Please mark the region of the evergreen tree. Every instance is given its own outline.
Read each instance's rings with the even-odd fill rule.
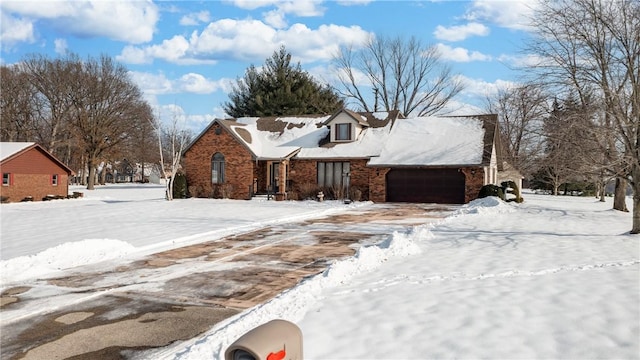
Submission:
[[[301,69],[301,64],[291,65],[291,56],[283,46],[267,59],[261,70],[252,65],[247,69],[244,78],[238,80],[229,96],[230,101],[223,104],[223,108],[227,114],[233,117],[254,116],[276,116],[332,113],[343,107],[343,101],[335,91],[329,86],[318,83],[311,75]]]

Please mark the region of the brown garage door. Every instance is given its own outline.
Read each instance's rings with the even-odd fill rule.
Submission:
[[[464,204],[465,182],[464,174],[455,169],[392,169],[386,174],[387,192],[387,202],[394,202],[438,203],[454,204]]]

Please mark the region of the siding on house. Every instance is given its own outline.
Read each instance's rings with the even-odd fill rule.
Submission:
[[[48,195],[61,196],[66,197],[69,191],[68,184],[71,171],[56,159],[39,146],[35,144],[18,153],[3,159],[0,165],[0,172],[10,174],[11,182],[8,186],[4,185],[0,186],[0,196],[7,197],[9,202],[17,202],[29,197],[35,200],[40,200]],[[53,175],[57,175],[57,184],[52,184],[52,179]]]

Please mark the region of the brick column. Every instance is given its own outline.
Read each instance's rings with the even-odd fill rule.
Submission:
[[[390,168],[371,168],[370,172],[369,189],[369,200],[375,202],[386,202],[386,174],[389,172]]]
[[[279,172],[278,187],[279,191],[276,195],[276,201],[281,201],[286,200],[286,192],[287,168],[289,164],[289,160],[283,160],[280,164],[279,168]]]

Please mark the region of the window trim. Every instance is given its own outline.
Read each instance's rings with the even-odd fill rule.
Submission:
[[[317,175],[316,179],[319,187],[328,187],[339,186],[346,187],[349,183],[343,183],[343,179],[345,178],[345,174],[350,174],[351,170],[351,165],[349,161],[319,161],[316,168],[317,170]],[[340,174],[338,181],[336,183],[336,172],[339,166]]]
[[[52,174],[51,177],[51,185],[54,186],[58,186],[59,182],[59,175],[57,174]]]
[[[13,174],[11,173],[3,173],[3,181],[2,186],[11,186],[13,183]],[[5,178],[6,179],[6,183],[5,180]],[[6,178],[5,177],[6,175]]]
[[[352,124],[350,123],[339,123],[335,124],[335,140],[338,141],[351,141],[352,139]],[[341,136],[341,132],[340,130],[343,126],[346,127],[346,138],[342,138]]]
[[[216,184],[221,184],[225,183],[225,164],[226,160],[223,154],[219,152],[213,154],[211,161],[211,183],[215,185]],[[214,171],[218,171],[217,172],[214,177]]]

